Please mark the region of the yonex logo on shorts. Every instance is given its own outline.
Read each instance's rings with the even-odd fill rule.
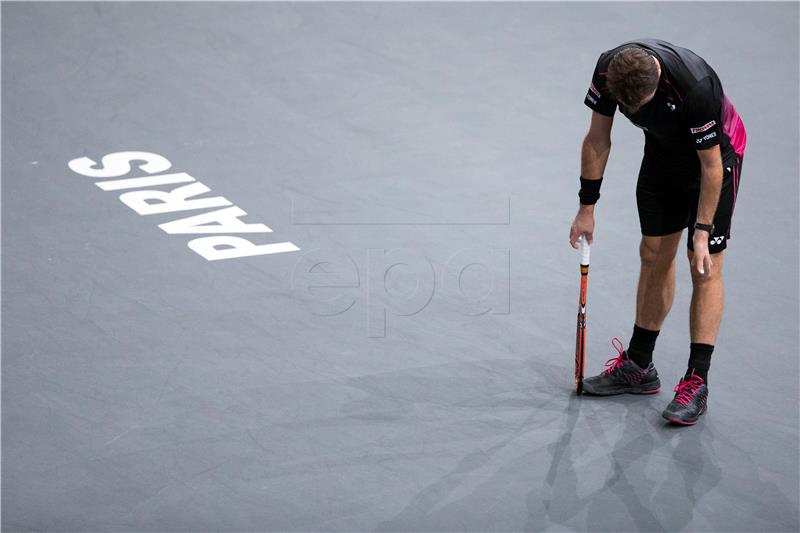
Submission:
[[[704,125],[700,127],[696,128],[692,128],[690,129],[691,133],[700,133],[705,131],[716,125],[716,121],[715,120],[711,120],[711,121]]]
[[[721,244],[723,241],[725,237],[723,236],[719,236],[717,237],[711,238],[709,242],[710,242],[711,245]]]

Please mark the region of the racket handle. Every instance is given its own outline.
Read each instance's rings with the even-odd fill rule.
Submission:
[[[590,261],[590,245],[586,239],[585,235],[581,235],[578,240],[580,252],[581,252],[581,265],[588,266]]]

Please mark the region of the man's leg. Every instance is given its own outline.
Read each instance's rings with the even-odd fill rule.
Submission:
[[[593,394],[607,395],[624,393],[651,394],[659,391],[661,383],[652,360],[652,354],[660,328],[672,305],[675,288],[675,258],[683,229],[686,225],[689,217],[689,204],[685,189],[679,186],[673,186],[681,176],[676,176],[674,170],[666,167],[659,160],[645,156],[642,161],[637,183],[636,196],[641,233],[640,254],[641,263],[636,302],[636,316],[632,337],[626,351],[616,338],[612,343],[620,355],[606,364],[608,368],[600,374],[584,379],[584,391]]]
[[[713,267],[704,275],[700,275],[691,268],[693,253],[690,249],[688,256],[692,276],[693,290],[690,308],[690,358],[687,373],[687,377],[693,373],[707,381],[707,374],[710,366],[710,362],[723,312],[724,302],[724,287],[722,273],[724,251],[712,254]]]
[[[672,304],[675,285],[675,258],[682,231],[658,237],[643,236],[640,247],[641,267],[637,296],[637,313],[633,336],[626,353],[617,345],[620,355],[602,374],[584,379],[584,391],[590,394],[609,395],[625,393],[650,394],[658,392],[660,388],[660,380],[652,362],[652,353],[658,331]]]
[[[723,251],[719,250],[711,255],[713,266],[702,276],[692,268],[693,251],[689,250],[688,255],[693,286],[693,290],[690,308],[690,332],[691,338],[689,362],[687,372],[676,388],[676,395],[661,415],[666,419],[675,423],[689,425],[695,424],[706,411],[709,392],[707,382],[711,359],[718,329],[722,318],[724,297],[722,271],[723,263]]]
[[[688,256],[693,286],[693,291],[690,309],[690,355],[686,376],[687,380],[694,374],[707,383],[710,362],[723,312],[724,296],[722,271],[724,260],[724,251],[731,236],[730,230],[735,203],[738,190],[743,156],[736,154],[729,154],[723,161],[725,169],[720,197],[714,219],[715,232],[709,239],[709,249],[713,265],[706,275],[700,275],[691,268],[691,262],[693,258],[692,243],[692,229],[696,215],[697,198],[690,214],[690,225],[687,243],[689,247]]]
[[[675,289],[675,259],[682,231],[661,237],[643,236],[640,245],[640,252],[641,266],[637,292],[636,311],[636,325],[647,330],[659,330],[672,305]]]
[[[738,188],[741,165],[741,155],[723,161],[726,166],[720,198],[714,218],[715,233],[709,237],[709,249],[713,265],[703,276],[691,269],[691,262],[693,258],[692,245],[692,229],[696,215],[696,200],[690,216],[689,233],[687,243],[689,247],[688,256],[693,286],[693,290],[690,308],[690,331],[691,339],[689,359],[685,376],[678,384],[674,398],[662,413],[663,417],[672,422],[689,425],[695,424],[706,411],[709,393],[708,382],[708,373],[716,339],[723,312],[724,295],[722,271],[724,260],[724,251],[730,238],[730,226]]]
[[[693,252],[688,250],[688,257],[692,276],[693,290],[690,309],[690,328],[691,342],[714,345],[723,313],[724,299],[724,291],[722,271],[724,252],[715,253],[711,256],[713,264],[712,268],[703,277],[691,268],[691,263],[693,256]]]
[[[627,356],[641,368],[646,368],[652,361],[652,355],[657,337],[663,322],[670,310],[673,302],[675,289],[675,257],[683,230],[664,236],[643,236],[640,245],[640,255],[641,265],[637,291],[636,316],[633,332],[627,351]]]

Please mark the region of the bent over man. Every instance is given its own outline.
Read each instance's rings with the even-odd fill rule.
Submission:
[[[627,350],[618,345],[619,356],[608,361],[606,371],[584,381],[584,392],[601,395],[656,393],[661,387],[652,355],[661,326],[672,305],[675,289],[675,257],[683,229],[688,227],[688,257],[693,286],[690,308],[690,346],[687,372],[675,388],[675,396],[662,414],[668,421],[693,425],[706,410],[710,362],[723,310],[723,253],[731,236],[731,221],[738,191],[746,138],[744,125],[725,93],[716,72],[700,57],[689,50],[657,39],[643,39],[625,43],[600,55],[584,103],[593,110],[590,127],[582,145],[580,205],[570,231],[570,242],[574,248],[581,234],[591,243],[594,229],[594,212],[611,146],[610,134],[616,108],[645,133],[645,146],[636,191],[641,234],[640,253],[641,263],[633,331]]]

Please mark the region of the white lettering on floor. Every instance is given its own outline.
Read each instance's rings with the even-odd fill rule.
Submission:
[[[95,184],[104,191],[125,191],[119,197],[122,202],[140,215],[147,215],[215,208],[219,209],[159,224],[159,228],[170,235],[203,234],[216,234],[212,236],[195,238],[187,243],[189,248],[209,261],[299,251],[299,247],[290,242],[259,244],[230,234],[272,233],[272,229],[261,223],[246,223],[240,219],[247,213],[222,196],[198,196],[211,192],[209,188],[187,173],[163,173],[172,167],[170,161],[160,155],[149,152],[125,151],[104,155],[99,163],[87,157],[70,160],[68,165],[71,170],[83,176],[103,179]],[[137,169],[146,172],[148,176],[134,176],[122,179],[114,179],[132,173],[132,162],[141,162]],[[174,184],[185,184],[168,191],[142,188]]]

